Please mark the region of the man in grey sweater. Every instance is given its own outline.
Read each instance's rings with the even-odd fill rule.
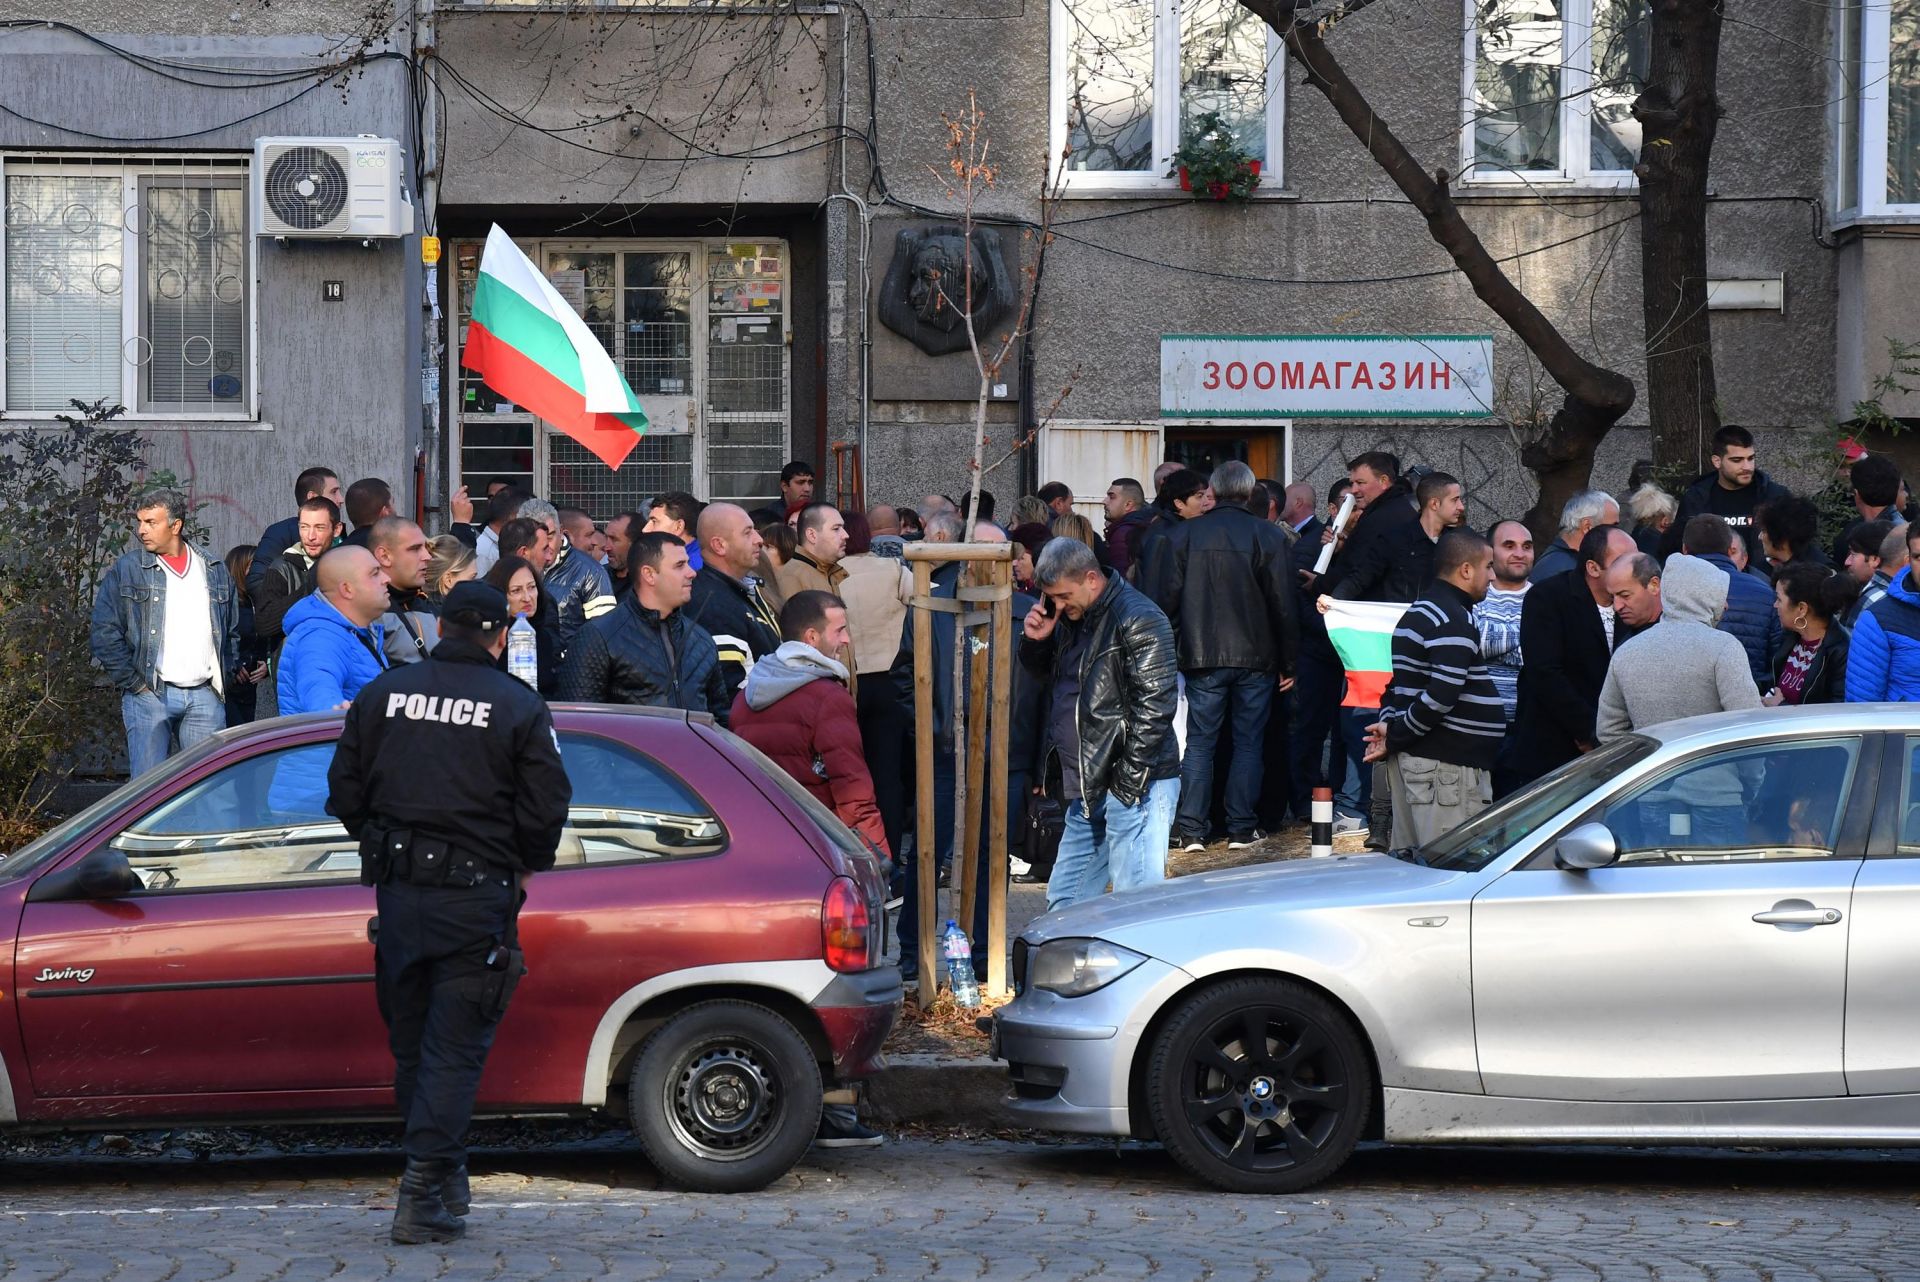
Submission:
[[[1662,616],[1652,627],[1622,644],[1613,655],[1600,696],[1596,724],[1597,741],[1602,744],[1644,727],[1689,716],[1761,706],[1744,647],[1734,637],[1715,628],[1727,602],[1728,578],[1721,570],[1699,558],[1678,553],[1669,559],[1661,576]]]

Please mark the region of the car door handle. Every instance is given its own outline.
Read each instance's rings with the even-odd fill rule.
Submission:
[[[1780,926],[1787,925],[1815,926],[1837,924],[1843,916],[1839,910],[1828,908],[1806,907],[1795,907],[1789,908],[1777,906],[1774,909],[1754,914],[1752,919],[1755,923]]]

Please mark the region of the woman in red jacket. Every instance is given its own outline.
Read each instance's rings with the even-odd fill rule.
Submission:
[[[782,606],[779,618],[783,643],[773,653],[760,658],[750,670],[733,703],[729,727],[787,771],[844,822],[890,859],[885,830],[863,751],[855,703],[848,690],[846,666],[830,656],[849,641],[845,604],[837,596],[826,591],[809,590],[797,593]]]

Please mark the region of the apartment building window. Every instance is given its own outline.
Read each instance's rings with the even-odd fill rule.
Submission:
[[[0,261],[4,261],[4,291],[0,293],[0,333],[4,334],[4,384],[0,409],[17,418],[68,412],[74,400],[120,403],[139,416],[154,418],[246,418],[252,414],[254,386],[250,315],[252,289],[245,161],[194,159],[48,158],[0,157]]]
[[[1466,0],[1464,119],[1461,168],[1473,183],[1552,183],[1609,187],[1631,187],[1641,144],[1641,128],[1630,110],[1645,81],[1651,49],[1647,0]]]
[[[1168,177],[1172,154],[1202,115],[1216,112],[1231,129],[1240,148],[1263,162],[1263,186],[1280,187],[1284,117],[1285,48],[1262,20],[1234,0],[1052,0],[1052,156],[1065,154],[1063,180],[1068,191],[1122,193],[1177,188],[1178,178]]]
[[[1837,12],[1838,90],[1836,97],[1838,176],[1837,209],[1842,217],[1920,217],[1920,0],[1843,0]]]

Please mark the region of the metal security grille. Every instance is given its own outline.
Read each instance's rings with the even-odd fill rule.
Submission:
[[[240,418],[252,413],[251,291],[244,163],[217,157],[61,156],[0,157],[0,205],[4,205],[4,336],[0,340],[5,376],[0,408],[15,415],[66,412],[73,400],[119,402],[140,416]]]
[[[757,506],[775,497],[790,433],[788,279],[785,243],[686,240],[674,242],[552,242],[521,245],[619,364],[654,426],[616,472],[518,406],[506,405],[458,364],[482,248],[477,241],[453,245],[454,292],[448,378],[459,432],[457,472],[477,495],[488,475],[527,476],[534,489],[558,503],[582,507],[602,522],[671,489]]]
[[[621,512],[641,509],[646,500],[657,493],[685,489],[692,465],[692,438],[685,436],[643,438],[616,473],[583,447],[560,432],[547,432],[551,500],[557,505],[581,507],[602,523]]]
[[[707,255],[708,348],[706,432],[708,483],[713,494],[756,504],[772,500],[778,493],[778,474],[785,461],[790,414],[787,369],[787,302],[783,246],[777,243],[732,243],[710,246]]]

